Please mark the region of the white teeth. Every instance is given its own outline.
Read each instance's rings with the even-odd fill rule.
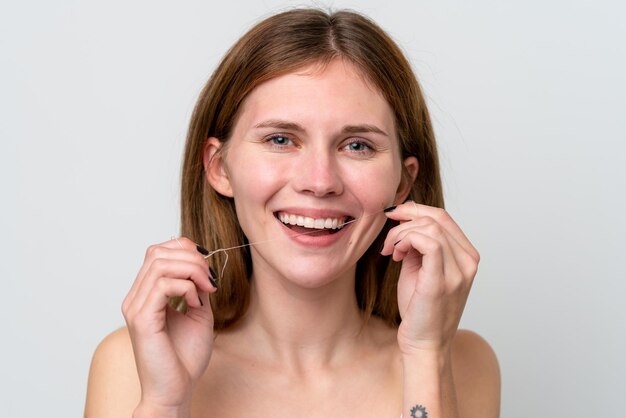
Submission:
[[[314,218],[280,212],[278,216],[280,221],[286,224],[302,226],[306,228],[315,229],[335,229],[342,228],[345,223],[345,218]]]

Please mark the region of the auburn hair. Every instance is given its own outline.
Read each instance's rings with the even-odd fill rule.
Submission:
[[[187,136],[182,171],[181,202],[181,234],[211,250],[244,245],[247,240],[237,220],[233,199],[217,193],[207,181],[203,164],[203,154],[208,137],[216,137],[226,146],[243,102],[253,89],[266,81],[316,63],[324,65],[336,58],[341,58],[355,65],[369,81],[380,90],[394,112],[396,129],[402,158],[413,156],[419,160],[419,170],[408,199],[431,206],[444,207],[443,196],[435,138],[425,101],[414,73],[408,61],[396,43],[376,24],[367,17],[352,11],[329,12],[307,8],[287,11],[272,16],[255,25],[228,51],[202,90],[193,112]],[[400,264],[378,254],[385,236],[394,223],[388,220],[378,236],[357,263],[355,289],[359,306],[366,316],[377,315],[393,326],[400,323],[396,292]],[[246,247],[228,252],[228,259],[218,291],[211,295],[216,331],[232,325],[244,315],[249,303],[252,260]],[[210,260],[216,271],[221,271],[226,255],[220,251]],[[409,178],[403,166],[403,179]]]

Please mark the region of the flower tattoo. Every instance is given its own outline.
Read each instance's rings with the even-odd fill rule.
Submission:
[[[412,408],[410,412],[411,414],[411,418],[427,418],[428,414],[425,407],[421,405],[417,404]]]

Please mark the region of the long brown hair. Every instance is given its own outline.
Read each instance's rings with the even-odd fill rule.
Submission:
[[[325,64],[338,57],[348,60],[361,70],[364,76],[381,91],[393,110],[402,157],[415,156],[419,162],[419,171],[408,198],[432,206],[443,207],[443,198],[435,140],[426,104],[411,66],[397,45],[380,27],[366,17],[351,11],[327,12],[315,9],[296,9],[277,14],[260,22],[245,34],[227,53],[203,89],[193,112],[187,137],[182,173],[181,234],[210,249],[233,247],[248,243],[236,217],[233,199],[218,194],[206,180],[203,164],[203,151],[208,137],[217,137],[224,143],[228,141],[242,103],[252,90],[265,81],[297,70],[314,63]],[[379,235],[357,264],[356,293],[359,305],[366,315],[376,315],[396,326],[399,322],[396,289],[400,266],[377,252],[393,222],[388,221]],[[223,329],[233,324],[245,314],[249,301],[251,259],[248,251],[244,248],[231,251],[218,291],[211,298],[216,330]],[[217,253],[211,261],[217,272],[225,262],[224,253]],[[408,176],[403,167],[403,179]]]

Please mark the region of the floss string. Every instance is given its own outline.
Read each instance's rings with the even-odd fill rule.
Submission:
[[[225,269],[228,263],[228,251],[241,248],[283,240],[287,239],[287,237],[279,237],[276,238],[249,243],[226,248],[222,248],[211,251],[208,255],[204,256],[205,260],[207,260],[215,254],[221,252],[223,252],[225,256],[225,260],[220,272],[219,279],[221,280],[223,277]],[[347,225],[366,218],[384,213],[384,210],[382,210],[377,212],[366,214],[362,216],[343,223],[340,225],[342,228]],[[309,235],[320,231],[316,228],[315,230],[299,233],[292,236],[296,236]],[[179,245],[183,246],[179,242]],[[175,240],[178,242],[178,239]]]

